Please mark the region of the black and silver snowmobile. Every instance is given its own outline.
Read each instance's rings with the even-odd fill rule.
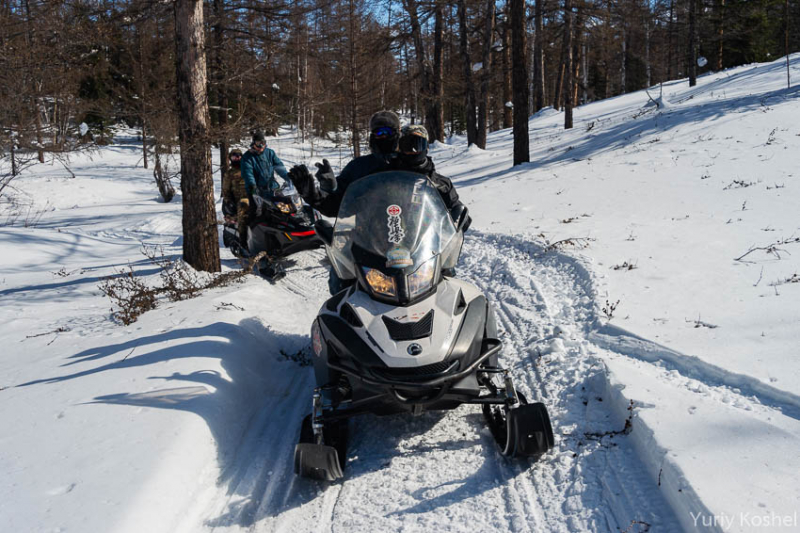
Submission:
[[[287,181],[284,186],[276,190],[271,198],[260,198],[260,214],[250,220],[246,248],[241,247],[238,230],[235,223],[226,223],[223,229],[223,243],[238,257],[248,258],[257,256],[261,251],[266,252],[266,256],[260,260],[256,268],[261,275],[273,281],[286,275],[281,260],[292,254],[320,247],[323,243],[316,233],[314,225],[319,218],[318,213],[310,206],[304,203],[301,197],[291,182]]]
[[[484,415],[502,454],[509,456],[540,456],[553,446],[554,438],[547,410],[542,403],[530,404],[516,391],[509,371],[497,365],[501,348],[491,304],[476,286],[450,276],[457,262],[463,242],[461,227],[466,218],[466,209],[451,216],[432,182],[417,173],[392,171],[361,179],[349,186],[343,198],[335,227],[321,220],[316,225],[337,275],[355,282],[328,300],[321,308],[311,330],[314,369],[317,385],[313,395],[313,412],[304,419],[295,453],[295,471],[298,475],[330,481],[342,477],[346,459],[348,417],[365,413],[381,415],[400,413],[420,414],[427,410],[449,410],[465,403],[482,405]]]

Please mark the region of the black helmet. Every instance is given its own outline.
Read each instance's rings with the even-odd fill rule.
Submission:
[[[426,128],[421,125],[408,125],[402,128],[399,143],[399,149],[402,159],[415,166],[421,166],[427,161],[428,141],[428,134]]]
[[[369,142],[371,151],[380,154],[389,154],[396,151],[399,137],[400,122],[398,116],[394,113],[390,111],[379,111],[372,116],[370,120],[370,135]]]

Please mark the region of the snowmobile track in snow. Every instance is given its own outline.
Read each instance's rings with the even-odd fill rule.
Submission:
[[[500,363],[512,370],[518,389],[532,401],[544,401],[550,410],[556,436],[556,447],[537,462],[501,457],[477,406],[463,406],[451,412],[425,414],[420,417],[361,417],[351,420],[348,462],[343,481],[323,484],[294,476],[292,454],[302,416],[309,411],[313,377],[309,367],[298,369],[297,378],[255,416],[217,494],[210,496],[202,513],[202,527],[213,531],[360,532],[438,529],[443,531],[498,532],[644,531],[648,523],[657,531],[678,530],[672,512],[621,430],[623,422],[614,418],[606,393],[603,362],[589,352],[593,347],[584,337],[595,317],[591,278],[574,260],[558,254],[542,254],[539,246],[512,238],[477,234],[467,238],[457,274],[477,284],[495,306],[501,338],[505,344]],[[324,300],[326,269],[313,266],[320,253],[303,254],[281,284],[294,297]],[[275,419],[293,421],[285,427],[276,427]]]

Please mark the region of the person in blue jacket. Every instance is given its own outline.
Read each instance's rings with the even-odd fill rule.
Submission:
[[[241,175],[244,181],[248,197],[259,196],[266,198],[270,198],[275,190],[281,186],[274,177],[275,172],[287,181],[287,169],[272,149],[267,148],[265,134],[258,130],[253,136],[250,148],[241,158]]]

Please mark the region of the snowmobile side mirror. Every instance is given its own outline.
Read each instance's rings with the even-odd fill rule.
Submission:
[[[327,220],[319,219],[314,224],[314,228],[317,234],[324,243],[325,245],[330,246],[332,245],[333,235],[333,227]]]
[[[452,208],[450,213],[454,223],[457,231],[464,231],[467,229],[464,227],[469,217],[468,212],[468,208],[463,204],[458,204]]]

